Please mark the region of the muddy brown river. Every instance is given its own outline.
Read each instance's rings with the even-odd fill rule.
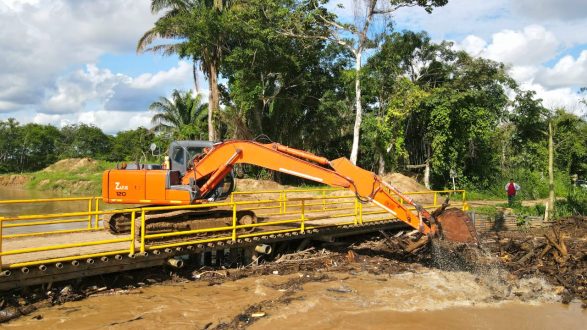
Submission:
[[[3,328],[50,329],[211,329],[223,324],[229,324],[240,315],[251,318],[245,311],[251,306],[260,304],[262,316],[253,319],[250,329],[500,329],[583,329],[587,323],[587,310],[582,309],[579,302],[563,305],[548,284],[539,278],[512,285],[500,283],[465,272],[449,272],[421,267],[416,270],[397,274],[386,274],[326,272],[327,280],[313,281],[293,286],[289,284],[309,275],[305,273],[255,276],[211,286],[205,281],[191,281],[160,284],[124,291],[103,291],[80,301],[40,309],[31,314],[2,325]],[[0,198],[21,198],[32,197],[25,192],[4,192],[0,188]],[[507,291],[507,299],[503,293]]]
[[[579,302],[566,305],[558,304],[554,295],[546,288],[547,284],[537,281],[519,290],[534,290],[544,285],[544,292],[527,301],[516,300],[496,301],[490,288],[479,284],[475,276],[468,273],[423,269],[421,271],[389,275],[327,273],[329,277],[327,281],[309,282],[295,288],[287,287],[287,283],[306,275],[302,273],[283,276],[275,275],[252,277],[211,286],[204,282],[191,282],[160,285],[115,293],[102,293],[84,300],[38,310],[34,313],[4,325],[8,328],[45,329],[100,329],[104,328],[121,329],[196,329],[213,328],[223,323],[229,323],[251,305],[261,304],[264,315],[251,325],[251,329],[495,329],[582,329],[587,321],[587,311],[581,309]],[[278,299],[285,296],[289,299]]]

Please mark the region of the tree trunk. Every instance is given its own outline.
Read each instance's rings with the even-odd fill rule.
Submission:
[[[360,81],[361,61],[361,57],[362,53],[359,49],[355,54],[355,102],[356,114],[353,132],[353,137],[352,148],[350,158],[352,164],[356,165],[358,157],[359,142],[360,136],[360,130],[362,119],[361,91]]]
[[[378,165],[378,174],[379,176],[383,176],[385,172],[385,156],[383,153],[379,156]]]
[[[553,163],[554,153],[553,138],[553,134],[552,121],[549,121],[548,132],[548,165],[549,187],[549,217],[553,218],[552,217],[554,214],[555,202],[554,179],[554,167]]]
[[[196,95],[197,97],[200,93],[200,91],[198,78],[197,71],[196,63],[195,59],[192,63],[192,71],[194,82],[195,89]]]
[[[218,78],[218,74],[216,66],[213,62],[209,66],[209,92],[210,90],[208,109],[208,137],[209,141],[216,141],[217,137],[216,133],[215,124],[214,122],[216,113],[219,107],[219,99]]]
[[[424,184],[427,189],[430,189],[430,164],[429,160],[427,160],[425,161],[424,178]]]

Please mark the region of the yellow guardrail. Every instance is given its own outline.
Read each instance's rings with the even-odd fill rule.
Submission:
[[[102,210],[100,197],[53,198],[49,199],[0,201],[0,205],[19,204],[60,203],[81,203],[85,210],[74,212],[5,216],[0,218],[0,268],[17,268],[29,266],[127,254],[133,256],[138,253],[175,247],[203,244],[225,241],[230,242],[262,236],[285,234],[297,235],[313,229],[351,225],[361,225],[366,223],[392,219],[389,213],[373,205],[365,205],[359,202],[351,192],[339,194],[345,189],[319,188],[313,189],[272,190],[249,192],[233,192],[228,201],[185,206],[168,206],[142,207],[112,210]],[[225,226],[150,234],[146,232],[145,215],[149,212],[170,210],[207,208],[220,207],[232,210],[232,223]],[[107,238],[99,237],[92,238],[90,232],[100,232],[105,230],[99,225],[104,216],[114,213],[129,213],[131,217],[130,234],[118,236],[108,234]],[[432,201],[427,197],[428,203],[422,203],[424,207],[430,208],[439,206],[438,196],[461,194],[459,202],[452,205],[468,209],[465,190],[443,190],[404,193],[416,199],[420,196],[432,196]],[[88,231],[88,241],[59,244],[51,244],[53,234],[82,234]],[[253,210],[257,215],[269,219],[258,223],[248,224],[238,224],[236,214],[242,210]],[[12,248],[10,243],[22,239],[32,239],[36,236],[42,236],[33,243],[48,245]],[[62,250],[62,256],[50,257],[34,254]],[[12,257],[21,255],[29,256],[3,264],[4,257]],[[92,251],[71,251],[90,247],[95,249]],[[82,227],[68,228],[61,227],[76,224]],[[32,230],[40,227],[40,231]],[[25,232],[13,232],[19,230]]]

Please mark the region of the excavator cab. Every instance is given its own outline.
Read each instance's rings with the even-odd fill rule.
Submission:
[[[205,151],[213,147],[214,143],[210,141],[192,140],[194,141],[185,140],[181,141],[174,141],[169,145],[168,154],[170,162],[170,168],[171,172],[175,171],[179,172],[177,174],[171,173],[172,176],[182,178],[193,165],[194,159],[205,156]],[[236,187],[236,185],[233,172],[231,171],[216,187],[215,189],[205,196],[206,199],[213,200],[222,200],[227,198]]]

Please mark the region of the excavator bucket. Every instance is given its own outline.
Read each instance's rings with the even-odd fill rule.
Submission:
[[[445,239],[449,241],[464,243],[479,243],[478,236],[474,224],[468,215],[462,210],[455,208],[450,208],[448,209],[440,209],[436,211],[435,219],[439,226],[439,234]]]

